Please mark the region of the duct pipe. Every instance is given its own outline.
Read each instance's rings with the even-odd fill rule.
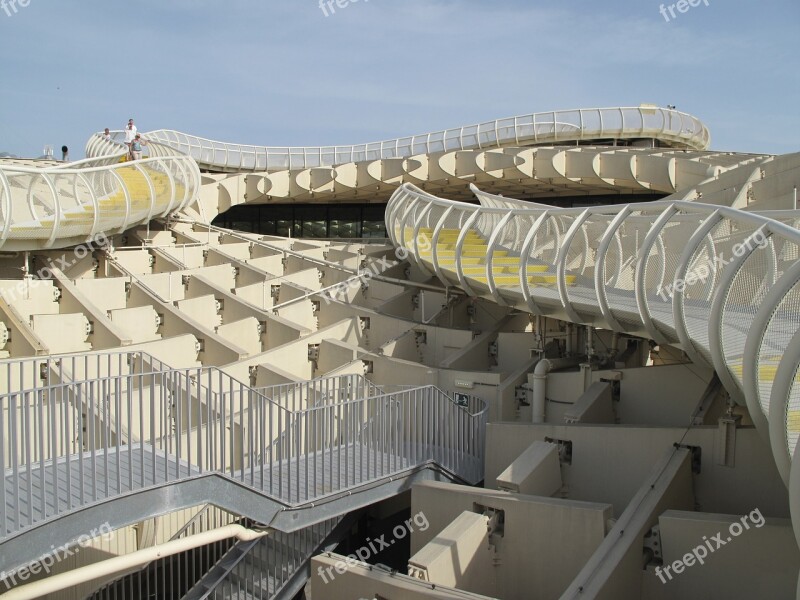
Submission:
[[[610,357],[616,357],[619,351],[619,344],[620,336],[618,332],[614,331],[612,334],[612,337],[610,351]]]
[[[546,343],[545,334],[545,327],[546,325],[544,317],[541,315],[536,315],[536,330],[539,340],[539,349],[543,351],[545,347]]]
[[[583,375],[583,390],[584,392],[588,389],[592,382],[592,365],[589,363],[580,363],[580,370]]]
[[[28,600],[71,588],[94,580],[130,570],[160,559],[227,539],[235,537],[242,541],[251,541],[268,535],[269,531],[256,531],[234,524],[131,553],[49,577],[45,579],[12,589],[4,594],[4,600]]]
[[[572,367],[579,365],[585,357],[567,357],[569,358],[551,359],[544,358],[537,362],[533,376],[533,390],[532,419],[534,424],[545,424],[547,379],[548,375],[551,371]]]

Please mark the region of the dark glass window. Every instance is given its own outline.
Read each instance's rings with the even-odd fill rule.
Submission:
[[[386,238],[386,232],[384,220],[385,204],[355,205],[351,204],[265,204],[263,205],[239,205],[218,216],[212,223],[221,227],[268,235],[314,238]]]

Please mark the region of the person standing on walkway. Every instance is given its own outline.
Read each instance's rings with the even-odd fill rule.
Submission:
[[[128,146],[129,154],[131,153],[131,145],[136,136],[138,132],[133,119],[131,118],[128,123],[125,129],[125,144]]]
[[[132,160],[142,160],[142,146],[146,145],[146,142],[142,139],[140,134],[137,133],[134,138],[130,145],[130,152]]]

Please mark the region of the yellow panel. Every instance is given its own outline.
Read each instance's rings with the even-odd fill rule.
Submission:
[[[800,410],[795,410],[793,411],[788,411],[787,418],[786,426],[787,432],[800,432]]]

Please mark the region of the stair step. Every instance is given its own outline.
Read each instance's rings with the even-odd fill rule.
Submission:
[[[476,248],[472,249],[463,249],[460,256],[467,257],[474,257],[478,258],[486,256],[486,248]],[[455,250],[437,250],[437,257],[455,257]],[[495,250],[494,256],[499,257],[507,257],[509,250]]]
[[[541,286],[557,285],[558,279],[557,274],[537,274],[529,275],[527,279],[529,283]],[[494,281],[495,285],[508,286],[518,286],[520,280],[518,275],[500,275],[494,277]],[[468,279],[484,284],[488,284],[488,278],[484,275],[472,276]],[[567,275],[565,278],[567,285],[573,285],[578,277],[574,275]]]

